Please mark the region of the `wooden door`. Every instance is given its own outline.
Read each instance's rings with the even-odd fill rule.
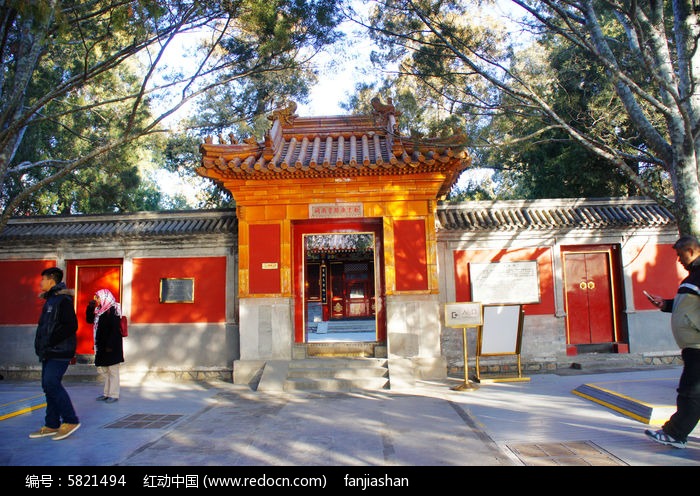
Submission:
[[[117,301],[121,303],[121,265],[88,265],[84,266],[78,265],[76,269],[76,312],[79,326],[77,333],[77,354],[89,355],[94,353],[94,346],[93,325],[86,322],[86,306],[99,289],[109,289]]]
[[[366,318],[371,316],[370,310],[369,291],[368,285],[366,281],[350,281],[346,286],[346,308],[345,312],[347,317],[353,317]]]
[[[568,343],[573,345],[615,342],[615,325],[610,256],[609,252],[591,252],[563,253],[565,281],[565,300],[567,316],[567,325]]]
[[[374,277],[373,262],[339,262],[331,264],[331,295],[330,314],[332,319],[337,320],[349,318],[374,318],[375,307],[374,303]]]
[[[330,264],[331,270],[331,282],[330,287],[331,291],[331,295],[329,299],[329,312],[331,320],[339,320],[345,318],[345,302],[346,300],[344,272],[344,264],[340,262],[334,262]]]

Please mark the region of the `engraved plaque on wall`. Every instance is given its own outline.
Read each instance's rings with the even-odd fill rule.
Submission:
[[[194,303],[194,278],[162,278],[160,281],[160,303]]]
[[[309,218],[326,218],[363,217],[363,203],[324,203],[320,204],[309,204]]]

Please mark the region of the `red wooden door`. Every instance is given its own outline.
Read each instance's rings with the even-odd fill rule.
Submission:
[[[375,307],[372,303],[374,299],[374,276],[373,263],[357,263],[331,262],[331,295],[328,313],[332,319],[337,320],[348,318],[369,318],[374,317]]]
[[[370,293],[368,281],[351,281],[346,284],[346,307],[345,312],[346,316],[351,317],[367,318],[371,316],[371,308],[369,295]]]
[[[608,252],[582,252],[580,253],[563,253],[566,289],[565,291],[567,318],[568,344],[582,344],[607,343],[615,341],[615,335],[611,280],[611,266]]]
[[[344,265],[343,263],[331,263],[331,282],[330,286],[331,290],[331,296],[329,300],[330,305],[329,312],[331,320],[337,320],[345,318],[345,301],[346,297],[345,290]]]
[[[87,304],[99,289],[109,289],[120,304],[121,302],[121,265],[98,265],[82,266],[78,265],[76,269],[77,277],[76,311],[79,325],[77,333],[77,354],[94,354],[94,346],[93,325],[87,323],[85,313]]]

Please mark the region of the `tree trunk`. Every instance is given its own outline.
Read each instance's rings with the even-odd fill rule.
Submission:
[[[674,202],[676,209],[674,212],[677,222],[680,235],[692,235],[700,237],[700,182],[698,178],[698,169],[695,152],[687,154],[679,154],[674,166],[676,173],[674,180],[674,186],[676,197]]]

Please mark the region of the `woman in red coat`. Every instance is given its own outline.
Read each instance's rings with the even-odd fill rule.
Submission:
[[[107,289],[101,289],[96,292],[93,300],[89,303],[86,312],[86,321],[94,325],[95,363],[99,372],[105,377],[104,392],[95,399],[108,403],[119,401],[120,385],[119,371],[120,363],[124,362],[123,349],[123,340],[120,329],[121,307],[116,301],[112,293]]]

